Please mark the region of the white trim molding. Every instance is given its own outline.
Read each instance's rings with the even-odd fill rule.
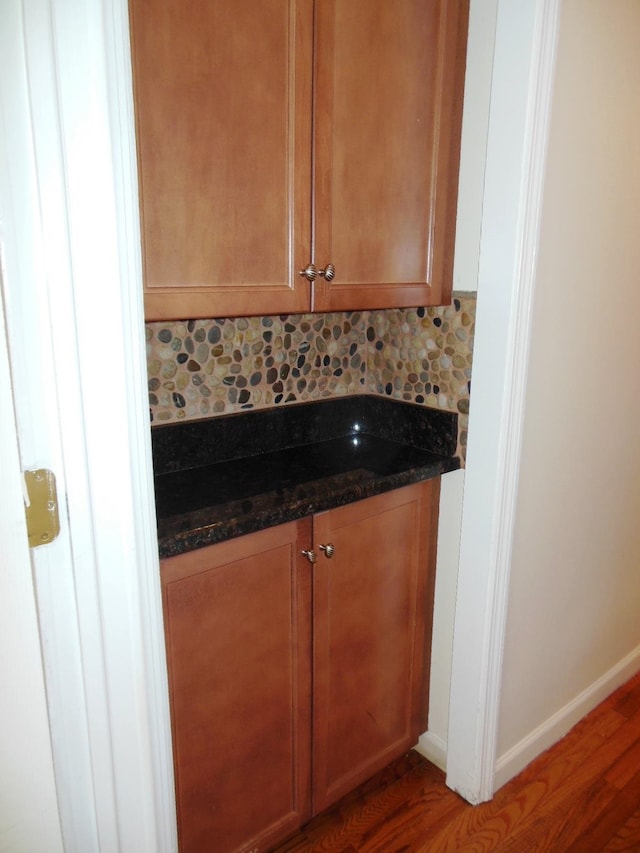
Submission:
[[[432,732],[428,731],[421,735],[415,749],[420,754],[441,770],[446,770],[447,754],[447,744],[442,738]]]
[[[126,0],[10,0],[16,32],[7,77],[11,112],[2,131],[12,153],[13,225],[8,241],[7,322],[22,467],[52,467],[57,477],[62,532],[55,542],[31,552],[38,606],[56,786],[65,851],[89,853],[100,850],[169,853],[177,849],[168,699],[164,647],[149,424],[131,74],[129,66],[128,10]]]
[[[640,645],[607,672],[501,756],[496,763],[495,778],[496,790],[516,775],[541,753],[555,744],[571,730],[573,726],[633,676],[640,671]]]
[[[534,287],[536,258],[560,0],[527,0],[517,4],[499,0],[489,122],[474,354],[473,395],[470,417],[454,639],[447,759],[447,784],[472,804],[491,799],[495,789],[496,749],[509,576],[528,359],[531,305]]]

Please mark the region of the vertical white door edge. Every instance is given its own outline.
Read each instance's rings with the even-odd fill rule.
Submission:
[[[0,496],[0,768],[0,850],[18,853],[46,850],[50,853],[62,853],[63,846],[56,791],[37,616],[25,519],[16,427],[11,403],[12,389],[6,337],[3,301],[0,297],[0,393],[4,402],[0,425],[0,469],[3,475]],[[0,256],[4,240],[3,214],[0,207]],[[3,148],[0,144],[0,175],[3,175]],[[4,195],[0,178],[0,199]],[[3,276],[0,267],[0,291]],[[4,19],[0,16],[0,31]]]
[[[84,853],[101,850],[164,853],[176,849],[175,812],[148,415],[134,135],[126,0],[6,0],[2,3],[0,65],[2,228],[5,308],[21,466],[52,468],[57,476],[62,529],[57,541],[32,551],[56,786],[65,851]]]
[[[490,799],[494,793],[497,737],[511,549],[517,487],[535,269],[560,0],[499,0],[490,108],[480,254],[472,400],[469,427],[453,649],[447,755],[447,784],[473,804]]]

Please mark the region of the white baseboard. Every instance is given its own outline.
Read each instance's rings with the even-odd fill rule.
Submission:
[[[441,770],[446,771],[446,762],[447,746],[446,741],[431,732],[427,732],[421,735],[418,743],[414,749]]]
[[[495,792],[515,776],[538,756],[560,740],[578,722],[620,686],[640,670],[640,645],[622,660],[524,738],[497,759],[495,774]]]

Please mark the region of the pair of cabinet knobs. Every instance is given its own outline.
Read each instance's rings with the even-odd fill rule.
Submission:
[[[319,549],[324,552],[326,557],[330,559],[334,556],[335,549],[334,545],[330,543],[326,545],[322,544],[319,545]],[[317,561],[317,553],[313,550],[302,550],[302,554],[307,557],[308,561],[313,564]]]
[[[310,263],[307,267],[299,271],[301,276],[305,277],[308,281],[312,282],[319,276],[324,277],[326,281],[331,281],[335,275],[335,268],[332,264],[328,264],[324,269],[317,269],[313,263]]]

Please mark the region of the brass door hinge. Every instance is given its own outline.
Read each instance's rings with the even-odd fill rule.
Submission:
[[[52,471],[44,469],[23,472],[25,488],[25,508],[29,546],[33,548],[52,542],[58,535],[60,530],[56,484],[55,476]]]

